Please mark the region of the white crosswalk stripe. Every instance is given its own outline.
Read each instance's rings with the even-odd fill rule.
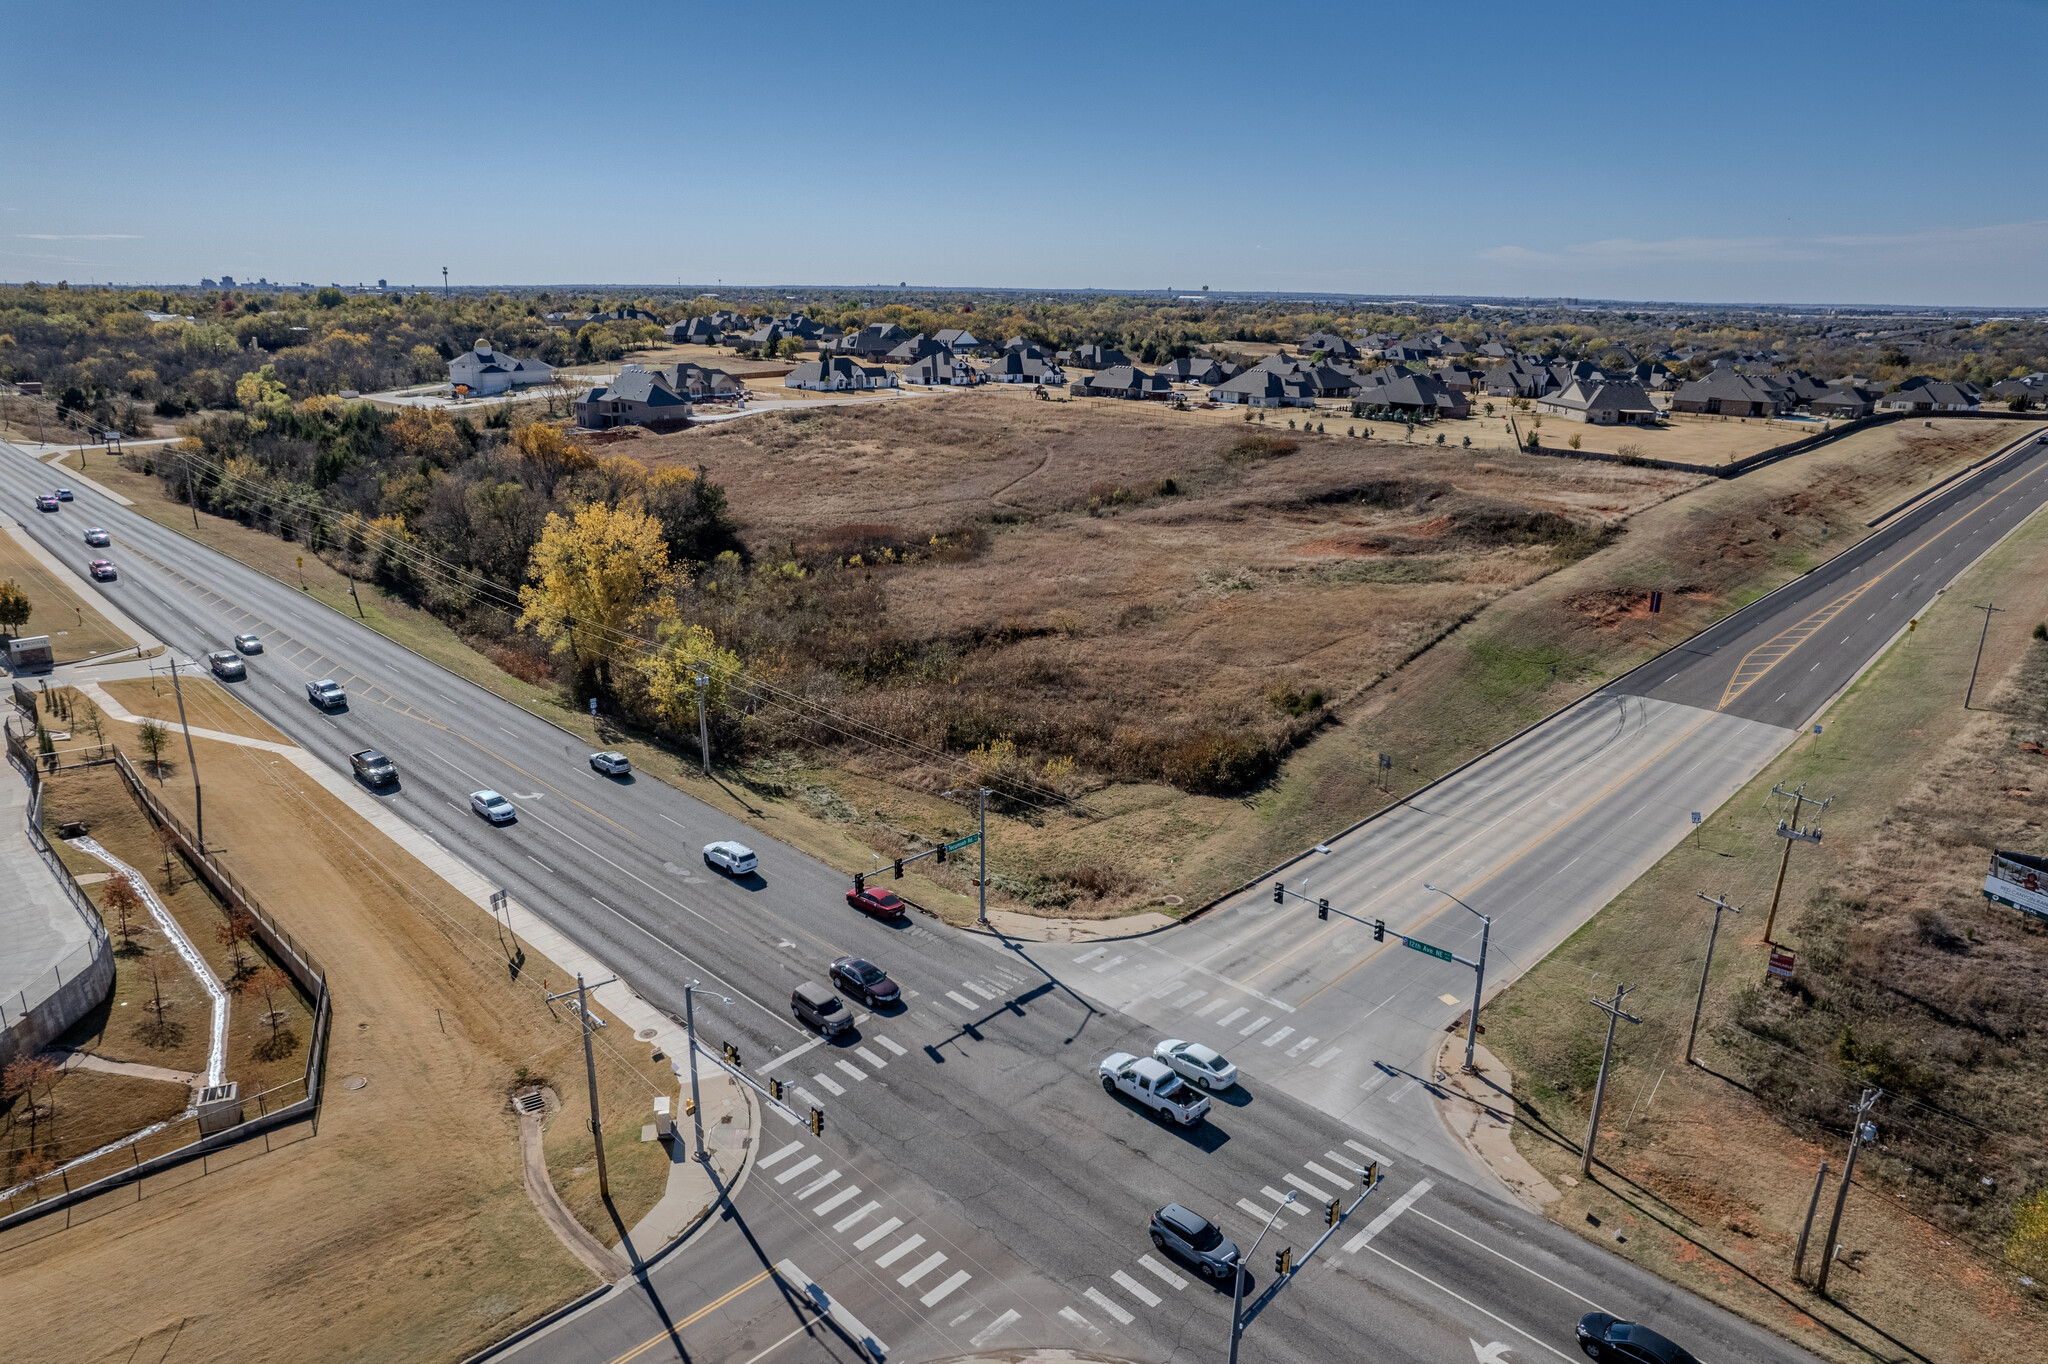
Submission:
[[[1006,1311],[970,1339],[969,1343],[971,1347],[978,1349],[995,1339],[1002,1331],[1021,1319],[1021,1315],[1015,1308]]]
[[[818,1073],[811,1077],[815,1083],[835,1097],[845,1094],[845,1088],[822,1073]]]
[[[800,1201],[806,1200],[840,1178],[840,1171],[835,1169],[828,1172],[799,1190],[794,1196]]]
[[[1139,1261],[1141,1266],[1176,1290],[1184,1289],[1189,1281],[1149,1255],[1141,1255]]]
[[[1134,1319],[1132,1314],[1097,1289],[1089,1288],[1084,1292],[1084,1296],[1107,1313],[1120,1324],[1129,1325]]]
[[[1099,1340],[1105,1338],[1104,1333],[1070,1305],[1061,1308],[1058,1314],[1060,1318],[1091,1333]]]
[[[979,1007],[974,1000],[970,999],[956,991],[946,991],[946,997],[966,1008],[971,1010]]]
[[[1286,1055],[1290,1057],[1297,1057],[1316,1045],[1321,1039],[1313,1035],[1306,1035],[1287,1050]]]
[[[793,1165],[776,1176],[776,1183],[785,1184],[821,1163],[821,1156],[811,1155]]]
[[[833,1226],[833,1231],[842,1233],[879,1209],[881,1205],[877,1201],[870,1200],[860,1208],[835,1222]]]
[[[829,1198],[812,1209],[814,1215],[822,1216],[831,1212],[857,1196],[861,1191],[858,1186],[849,1185],[832,1194]]]
[[[1240,1030],[1240,1036],[1249,1036],[1262,1029],[1273,1021],[1272,1016],[1263,1016]]]
[[[1304,1161],[1304,1168],[1316,1175],[1341,1186],[1348,1183],[1356,1175],[1340,1175],[1313,1161]]]
[[[860,1056],[876,1069],[886,1068],[888,1063],[879,1055],[865,1046],[856,1047],[856,1054]]]
[[[1261,1040],[1261,1046],[1271,1047],[1276,1045],[1294,1033],[1295,1029],[1290,1026],[1283,1026]]]
[[[1277,1203],[1284,1203],[1286,1197],[1284,1193],[1269,1186],[1263,1186],[1260,1192],[1266,1197]],[[1285,1204],[1289,1212],[1299,1215],[1307,1215],[1308,1207],[1298,1199],[1292,1203]]]
[[[857,1249],[865,1250],[902,1226],[902,1219],[893,1217],[888,1219],[856,1240],[854,1244]]]
[[[1184,979],[1175,978],[1152,993],[1151,998],[1162,998],[1183,988],[1186,983]]]
[[[1341,1052],[1342,1048],[1333,1046],[1315,1058],[1310,1064],[1312,1068],[1321,1068],[1330,1062]]]
[[[789,1156],[802,1149],[802,1142],[790,1142],[779,1149],[771,1155],[760,1159],[756,1163],[756,1168],[763,1169],[771,1167]]]
[[[1273,1210],[1268,1207],[1262,1207],[1245,1198],[1239,1198],[1236,1203],[1237,1207],[1262,1221],[1271,1215]]]
[[[1119,955],[1091,968],[1094,972],[1101,973],[1109,970],[1126,960],[1123,956]]]
[[[867,1073],[848,1061],[842,1060],[835,1063],[837,1069],[857,1081],[867,1079]]]
[[[921,1234],[913,1234],[875,1260],[877,1267],[887,1268],[898,1260],[905,1257],[924,1243],[925,1239]]]
[[[1330,1193],[1303,1180],[1298,1176],[1289,1176],[1289,1182],[1293,1187],[1318,1199],[1326,1200],[1332,1196]]]
[[[938,1252],[931,1255],[901,1275],[897,1281],[900,1286],[908,1287],[914,1285],[949,1258],[944,1252]]]
[[[790,1091],[793,1097],[797,1098],[805,1106],[812,1108],[823,1108],[822,1102],[813,1094],[799,1085],[793,1085]]]
[[[968,1271],[956,1271],[937,1285],[920,1299],[921,1304],[928,1307],[935,1306],[962,1286],[971,1276]]]
[[[1106,946],[1100,946],[1087,953],[1074,959],[1074,964],[1078,965],[1087,963],[1095,958],[1106,954],[1110,949]]]
[[[990,989],[976,981],[963,982],[965,987],[980,995],[985,999],[990,1000],[998,998],[1000,992]]]
[[[1378,1215],[1360,1232],[1345,1243],[1343,1248],[1347,1252],[1355,1252],[1364,1247],[1389,1225],[1399,1217],[1433,1186],[1432,1180],[1423,1179]]]
[[[1197,1000],[1206,996],[1208,992],[1204,989],[1198,988],[1175,1002],[1176,1007],[1186,1007],[1191,1005]]]
[[[1196,1017],[1205,1017],[1216,1009],[1228,1002],[1228,996],[1217,996],[1195,1011]],[[1246,1011],[1240,1009],[1239,1014]]]
[[[878,1044],[890,1051],[894,1055],[899,1057],[906,1054],[906,1050],[889,1038],[882,1036],[878,1036],[874,1039]]]
[[[1161,1297],[1142,1284],[1123,1270],[1117,1270],[1112,1275],[1112,1280],[1134,1297],[1149,1307],[1158,1307],[1162,1301]]]
[[[1248,1008],[1240,1006],[1226,1014],[1216,1020],[1216,1025],[1220,1027],[1228,1026],[1236,1020],[1249,1012]]]

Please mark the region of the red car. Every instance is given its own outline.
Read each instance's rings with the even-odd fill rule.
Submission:
[[[903,900],[892,892],[871,887],[862,889],[849,889],[845,898],[850,906],[874,918],[892,920],[904,918],[907,914],[907,906]]]

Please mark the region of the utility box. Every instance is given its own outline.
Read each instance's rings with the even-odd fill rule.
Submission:
[[[664,1094],[654,1098],[654,1125],[657,1138],[670,1139],[674,1134],[671,1099]]]
[[[41,672],[50,670],[53,665],[53,655],[49,636],[14,637],[7,640],[7,660],[10,671],[18,675],[27,672]]]
[[[198,1106],[198,1118],[201,1136],[209,1136],[239,1125],[244,1121],[243,1106],[238,1096],[239,1082],[229,1082],[223,1085],[207,1087],[201,1090]]]

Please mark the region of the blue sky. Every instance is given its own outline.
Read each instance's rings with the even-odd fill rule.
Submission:
[[[1062,6],[658,5],[60,5],[3,0],[8,126],[0,145],[0,279],[375,281],[485,283],[834,283],[1494,294],[1684,300],[2048,306],[2048,181],[2041,164],[2043,4],[1608,6]]]

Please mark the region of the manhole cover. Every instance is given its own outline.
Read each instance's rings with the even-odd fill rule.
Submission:
[[[367,1076],[355,1075],[344,1080],[342,1088],[353,1091],[359,1090],[367,1086],[368,1082]]]
[[[1169,907],[1176,907],[1184,904],[1184,898],[1178,895],[1169,894],[1163,897],[1160,902],[1163,905]]]
[[[641,1040],[650,1040],[655,1038],[658,1034],[658,1030],[651,1028],[646,1028],[641,1030],[637,1033],[637,1037]]]

